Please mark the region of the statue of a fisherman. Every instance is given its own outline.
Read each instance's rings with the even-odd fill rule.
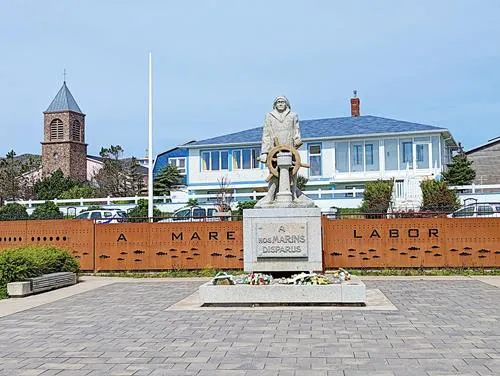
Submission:
[[[297,114],[291,111],[290,103],[285,96],[278,96],[274,101],[272,111],[266,114],[263,128],[260,161],[267,164],[272,175],[268,176],[269,184],[268,193],[255,205],[256,208],[275,207],[315,207],[314,202],[304,195],[296,186],[297,178],[297,171],[301,165],[300,156],[297,150],[302,144],[300,133],[299,122]],[[303,167],[309,167],[305,164],[302,164]]]

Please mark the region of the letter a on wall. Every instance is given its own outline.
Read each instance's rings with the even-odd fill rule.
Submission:
[[[118,242],[122,240],[125,241],[127,241],[127,240],[124,234],[122,233],[121,232],[118,238],[117,241]]]

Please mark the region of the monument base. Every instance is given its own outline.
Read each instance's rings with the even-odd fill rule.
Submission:
[[[337,284],[321,285],[288,285],[282,284],[260,285],[248,285],[244,284],[230,285],[214,285],[210,282],[202,285],[199,289],[200,302],[204,305],[221,305],[221,306],[262,304],[267,305],[303,305],[366,304],[366,289],[365,284],[358,278],[352,275],[351,280]]]
[[[255,272],[285,272],[322,271],[321,226],[321,212],[319,208],[271,208],[247,209],[243,211],[244,266],[244,271],[248,273]]]

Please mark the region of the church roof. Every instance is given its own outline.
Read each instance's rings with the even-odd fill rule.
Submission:
[[[72,111],[82,113],[82,112],[71,93],[66,85],[65,80],[61,88],[45,112],[51,112]]]
[[[300,120],[300,127],[302,140],[315,139],[336,138],[366,136],[374,136],[382,134],[414,133],[425,132],[443,132],[448,130],[440,127],[373,116],[358,116],[356,117],[347,117],[307,120]],[[262,127],[258,127],[234,133],[203,140],[191,144],[186,147],[193,147],[207,145],[215,145],[247,143],[260,143],[262,135]]]

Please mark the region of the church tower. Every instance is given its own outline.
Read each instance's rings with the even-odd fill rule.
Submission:
[[[47,109],[44,113],[44,139],[42,143],[42,171],[44,176],[50,174],[60,168],[64,175],[80,181],[87,181],[87,165],[86,161],[87,153],[87,145],[85,142],[85,114],[83,114],[64,81],[61,88]]]

